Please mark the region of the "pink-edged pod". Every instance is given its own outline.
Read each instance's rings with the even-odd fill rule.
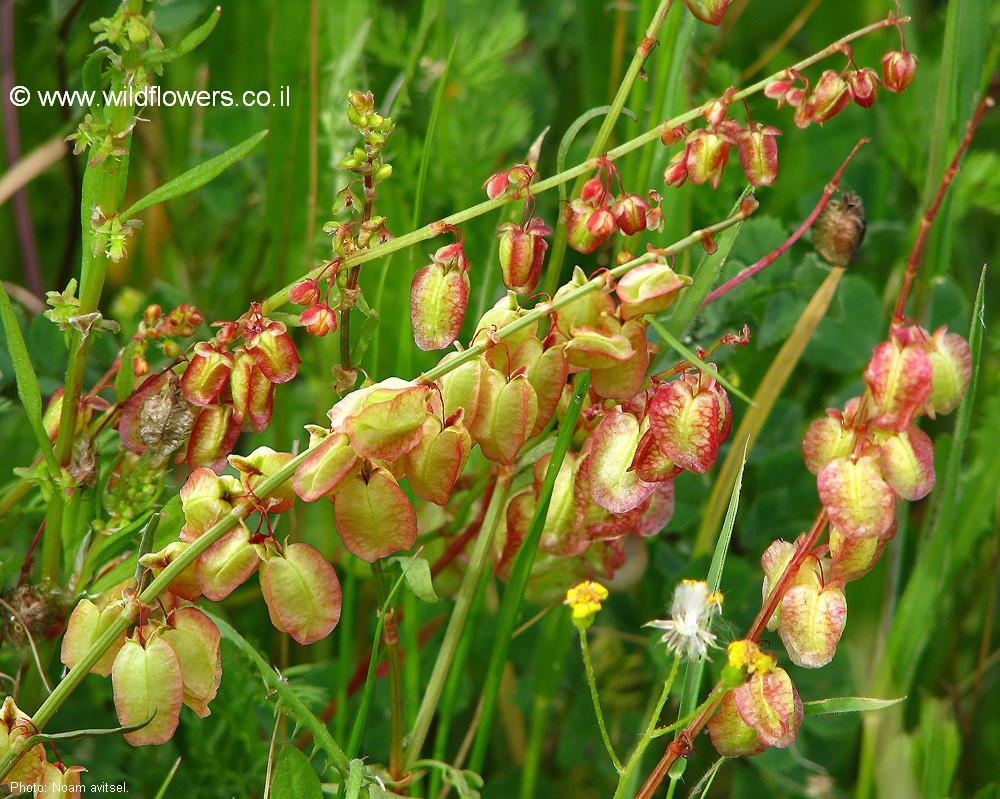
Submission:
[[[332,565],[316,548],[304,543],[290,543],[277,550],[264,545],[259,576],[262,591],[272,622],[277,629],[288,633],[298,644],[307,645],[325,638],[335,627],[340,619],[342,599],[341,586]]]
[[[349,551],[368,563],[378,559],[412,547],[416,539],[417,522],[415,509],[390,472],[385,469],[366,465],[343,480],[334,496],[334,516],[338,534]]]

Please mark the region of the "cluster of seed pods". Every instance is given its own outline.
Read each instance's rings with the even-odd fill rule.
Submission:
[[[168,370],[149,376],[124,404],[118,426],[124,445],[134,453],[151,451],[163,457],[186,443],[177,459],[195,469],[203,465],[220,472],[241,432],[261,432],[270,424],[275,386],[295,378],[300,360],[293,342],[283,323],[268,319],[256,302],[248,312],[234,322],[215,323],[220,330],[212,339],[196,344],[180,377]]]
[[[783,594],[767,626],[777,631],[791,661],[802,668],[821,668],[832,660],[847,620],[846,583],[858,579],[873,568],[896,529],[897,503],[923,499],[934,487],[933,446],[930,437],[913,424],[921,416],[933,417],[953,411],[963,399],[971,377],[971,352],[963,337],[940,328],[932,334],[916,325],[903,322],[892,325],[887,341],[876,346],[864,372],[865,392],[810,424],[803,440],[806,467],[817,476],[818,494],[829,522],[828,542],[812,551],[790,575],[786,573],[801,544],[779,540],[772,543],[762,557],[764,601],[780,586]],[[787,675],[772,662],[748,670],[745,682],[729,690],[708,727],[715,747],[725,756],[753,755],[770,746],[786,746],[793,740],[802,715],[801,703]],[[757,644],[745,640],[737,643],[752,650]]]

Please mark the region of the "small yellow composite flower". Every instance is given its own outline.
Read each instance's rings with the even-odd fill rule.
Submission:
[[[598,583],[590,581],[584,581],[567,591],[564,604],[571,607],[573,620],[578,626],[587,627],[591,624],[596,614],[601,608],[602,603],[609,595],[607,588]]]
[[[721,592],[710,592],[706,582],[685,579],[675,589],[671,605],[671,618],[666,620],[657,619],[644,625],[666,631],[659,641],[666,644],[668,650],[690,660],[698,660],[706,658],[708,648],[716,646],[715,635],[707,629],[712,616],[720,612],[723,601]]]

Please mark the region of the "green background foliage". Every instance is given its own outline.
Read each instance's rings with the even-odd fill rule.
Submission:
[[[327,1],[275,2],[225,3],[217,29],[203,46],[168,66],[161,88],[291,91],[288,108],[146,108],[135,138],[127,203],[266,127],[270,135],[252,155],[197,192],[147,210],[124,262],[111,272],[103,310],[123,326],[118,342],[102,337],[89,359],[88,386],[103,374],[149,304],[196,303],[207,320],[231,319],[330,255],[322,225],[345,178],[334,166],[356,141],[344,114],[347,89],[370,90],[397,125],[387,155],[395,170],[378,197],[377,211],[397,235],[483,200],[482,183],[491,173],[521,160],[545,130],[538,170],[551,175],[561,135],[581,113],[609,102],[656,3],[552,0]],[[942,529],[934,495],[914,506],[877,570],[848,588],[850,621],[833,664],[816,672],[789,669],[804,700],[892,690],[908,701],[876,715],[808,718],[794,747],[725,765],[715,781],[712,796],[841,797],[874,785],[880,796],[987,796],[1000,754],[1000,726],[986,709],[1000,706],[997,605],[1000,364],[994,265],[987,275],[982,367],[952,517]],[[749,103],[754,119],[781,127],[779,180],[756,193],[762,209],[745,225],[724,268],[727,278],[780,244],[801,223],[858,137],[872,138],[848,169],[842,184],[864,197],[868,237],[748,459],[731,551],[721,583],[726,599],[721,638],[739,636],[759,609],[760,553],[774,538],[794,539],[817,509],[814,478],[802,466],[800,439],[811,418],[857,394],[871,348],[883,337],[919,217],[998,62],[1000,8],[980,0],[905,2],[907,45],[921,58],[916,80],[903,96],[885,92],[869,112],[853,106],[823,126],[796,130],[789,112],[758,96]],[[542,762],[534,796],[610,797],[616,778],[601,751],[579,659],[559,607],[528,603],[522,620],[548,606],[550,615],[514,639],[491,751],[485,766],[485,798],[517,796],[525,759]],[[721,30],[694,24],[676,7],[630,101],[614,136],[619,143],[662,121],[650,109],[677,113],[780,68],[885,15],[885,1],[818,2],[802,29],[752,74],[746,73],[806,5],[787,0],[736,0]],[[126,781],[132,796],[153,796],[178,758],[182,761],[167,795],[206,797],[261,795],[275,706],[252,662],[226,642],[222,687],[207,720],[184,710],[175,740],[161,747],[132,750],[117,739],[86,740],[61,747],[63,759],[87,765],[86,781]],[[591,637],[595,669],[612,737],[623,751],[634,738],[669,666],[639,627],[665,613],[673,587],[681,577],[704,578],[709,557],[692,557],[692,544],[712,478],[685,473],[677,480],[677,511],[667,530],[635,556],[646,567],[617,586]],[[301,650],[272,629],[256,585],[241,588],[220,610],[285,676],[296,693],[316,714],[338,699],[330,730],[344,744],[358,704],[377,604],[366,575],[337,542],[329,504],[296,511],[290,530],[332,557],[345,588],[344,621],[329,639]],[[928,328],[944,324],[966,335],[981,267],[1000,262],[996,217],[1000,207],[1000,114],[988,115],[931,233],[910,312]],[[773,266],[696,317],[686,342],[704,345],[749,323],[753,334],[749,347],[717,355],[723,375],[750,395],[828,270],[804,240]],[[66,155],[26,186],[34,245],[24,244],[10,199],[0,207],[0,277],[24,286],[27,248],[35,248],[45,289],[62,289],[78,268],[80,159]],[[115,9],[110,1],[14,2],[15,81],[36,90],[80,88],[80,69],[92,43],[88,22]],[[381,320],[361,365],[371,378],[414,377],[438,359],[414,348],[408,321],[410,279],[435,246],[427,243],[364,266],[360,286]],[[663,244],[723,217],[744,186],[734,154],[721,187],[664,188],[660,175],[672,152],[657,145],[620,163],[627,190],[665,194],[666,230],[646,240]],[[337,341],[297,337],[306,367],[292,389],[278,391],[274,425],[236,450],[264,444],[289,450],[306,423],[320,421],[334,400],[330,369],[338,360]],[[443,759],[452,760],[473,720],[495,633],[493,613],[466,630],[469,657],[454,680]],[[502,211],[464,226],[472,287],[467,329],[500,294],[494,233]],[[449,599],[426,605],[404,590],[403,643],[428,633],[408,682],[407,712],[411,721],[432,664]],[[17,308],[44,395],[61,385],[67,359],[62,334],[28,302]],[[10,358],[0,347],[0,440],[8,467],[30,464],[36,445],[15,396]],[[45,508],[37,492],[0,522],[0,576],[12,585]],[[14,113],[22,155],[71,131],[82,110],[43,108],[35,101]],[[115,725],[108,682],[90,677],[57,717],[58,730]],[[156,8],[156,28],[169,46],[211,11],[209,0],[171,0]],[[360,748],[375,762],[388,758],[388,687],[380,677]],[[922,598],[920,642],[893,643],[892,630],[907,609],[905,591]],[[856,42],[857,64],[873,66],[899,42],[891,29]],[[689,788],[714,760],[710,744],[702,737],[686,771]],[[932,421],[941,481],[954,421]],[[598,125],[590,122],[570,148],[568,164],[583,159]],[[17,674],[22,656],[7,644],[0,655],[0,671]],[[553,224],[558,213],[555,191],[539,197],[539,215]],[[933,575],[916,567],[929,550],[947,555]],[[607,252],[574,259],[588,272],[610,264]],[[458,580],[447,571],[434,581],[439,596],[451,596]],[[297,739],[294,719],[279,717],[279,740]],[[892,659],[905,650],[914,656],[901,677]],[[491,583],[482,601],[493,610],[498,593]],[[428,539],[426,555],[434,561],[442,542]],[[887,661],[893,680],[872,685]],[[318,84],[309,83],[313,43]]]

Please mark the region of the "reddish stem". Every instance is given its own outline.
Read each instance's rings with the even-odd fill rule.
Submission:
[[[800,566],[813,550],[828,521],[827,513],[823,508],[817,515],[809,532],[798,543],[795,554],[786,566],[775,586],[762,606],[746,637],[751,640],[758,640],[767,623],[794,579]],[[634,799],[650,799],[669,772],[672,766],[686,750],[685,742],[693,741],[714,713],[723,693],[719,692],[718,698],[705,706],[695,719],[679,732],[637,795]],[[713,688],[713,693],[717,692],[722,681]]]
[[[782,255],[808,230],[839,187],[838,183],[847,166],[861,147],[869,142],[869,138],[865,137],[858,142],[836,172],[831,180],[826,186],[819,201],[810,214],[798,229],[780,246],[755,264],[746,268],[734,277],[711,292],[702,303],[701,308],[705,308],[721,296],[755,275],[770,265]]]
[[[921,220],[919,229],[909,257],[906,262],[906,272],[898,297],[893,319],[894,323],[900,323],[904,317],[906,303],[915,277],[930,228],[938,212],[947,190],[959,170],[959,161],[973,139],[976,130],[986,111],[994,107],[995,103],[992,97],[984,96],[978,105],[974,116],[966,125],[966,132],[941,180],[937,193]]]

